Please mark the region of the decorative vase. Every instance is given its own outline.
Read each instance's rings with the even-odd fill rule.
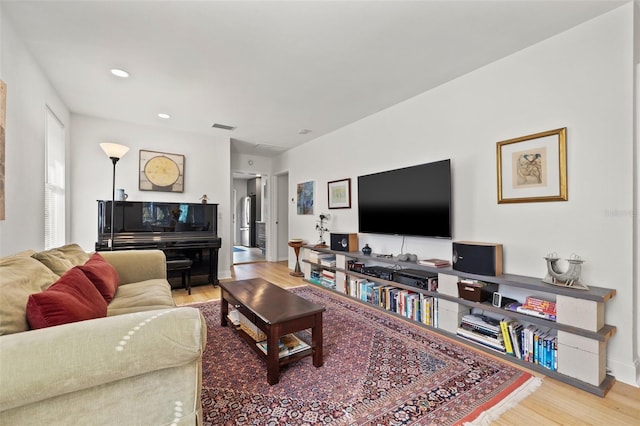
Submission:
[[[370,245],[366,244],[365,245],[362,249],[362,253],[365,255],[371,255],[372,249],[368,246]]]

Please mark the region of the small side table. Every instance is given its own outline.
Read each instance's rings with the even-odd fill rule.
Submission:
[[[289,274],[296,277],[303,277],[304,273],[301,270],[299,260],[299,255],[300,249],[304,244],[302,240],[298,239],[289,240],[288,245],[293,248],[296,256],[296,263],[294,271]]]
[[[182,280],[182,286],[187,290],[189,295],[191,295],[191,267],[193,262],[189,259],[170,259],[166,261],[166,268],[167,272],[172,271],[180,271]]]

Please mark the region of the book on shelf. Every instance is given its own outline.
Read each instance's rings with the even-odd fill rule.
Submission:
[[[466,322],[462,321],[459,326],[459,327],[474,333],[483,335],[501,342],[503,341],[503,336],[501,331],[493,331],[483,328],[479,326],[470,324]]]
[[[551,301],[544,300],[536,297],[531,296],[527,296],[525,302],[523,306],[528,309],[533,310],[551,315],[556,315],[556,303]]]
[[[310,250],[307,255],[307,259],[315,263],[319,263],[320,259],[333,256],[332,254],[319,252],[320,251]]]
[[[331,279],[335,279],[335,272],[333,271],[327,270],[323,270],[322,272],[322,276]]]
[[[300,339],[294,334],[288,334],[279,338],[279,358],[280,358],[292,355],[310,348],[308,344]],[[256,343],[257,347],[264,353],[267,354],[268,349],[268,345],[266,340],[264,340]]]
[[[510,340],[513,347],[514,353],[517,359],[522,359],[521,336],[521,331],[524,327],[516,321],[510,321],[507,327],[509,331]]]
[[[466,339],[485,346],[504,354],[505,350],[504,345],[500,342],[486,336],[477,334],[471,331],[467,330],[463,328],[459,328],[455,331],[457,335]]]
[[[516,307],[516,312],[524,314],[531,316],[549,320],[552,321],[556,321],[556,315],[554,314],[550,314],[531,309],[528,308],[523,305]]]
[[[497,334],[501,333],[500,325],[500,321],[490,317],[484,315],[476,314],[468,314],[463,316],[462,322],[482,328],[486,329]]]
[[[227,315],[227,319],[236,327],[240,325],[240,320],[239,313],[240,312],[235,309],[230,309]]]
[[[324,257],[320,258],[320,265],[328,267],[335,267],[336,265],[336,258],[334,255],[330,255],[332,256]]]
[[[422,259],[418,260],[418,263],[422,265],[434,267],[438,268],[443,267],[450,266],[451,262],[447,260],[443,259],[432,258],[428,259]]]
[[[510,320],[506,319],[502,319],[504,320],[500,320],[500,326],[504,345],[506,354],[510,355],[515,356],[515,354],[511,340],[511,338],[508,327]]]

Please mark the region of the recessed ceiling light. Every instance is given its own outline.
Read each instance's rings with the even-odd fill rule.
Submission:
[[[158,117],[164,119],[168,119],[172,117],[168,114],[164,113],[157,113]]]
[[[129,77],[130,74],[126,71],[121,69],[117,69],[115,68],[110,70],[113,75],[121,78],[125,78]]]

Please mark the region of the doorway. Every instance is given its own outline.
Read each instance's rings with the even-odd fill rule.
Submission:
[[[233,264],[246,263],[265,261],[266,257],[267,242],[266,223],[268,219],[268,212],[265,201],[265,185],[267,177],[259,174],[234,172],[232,182],[233,201],[234,206],[233,211]]]

